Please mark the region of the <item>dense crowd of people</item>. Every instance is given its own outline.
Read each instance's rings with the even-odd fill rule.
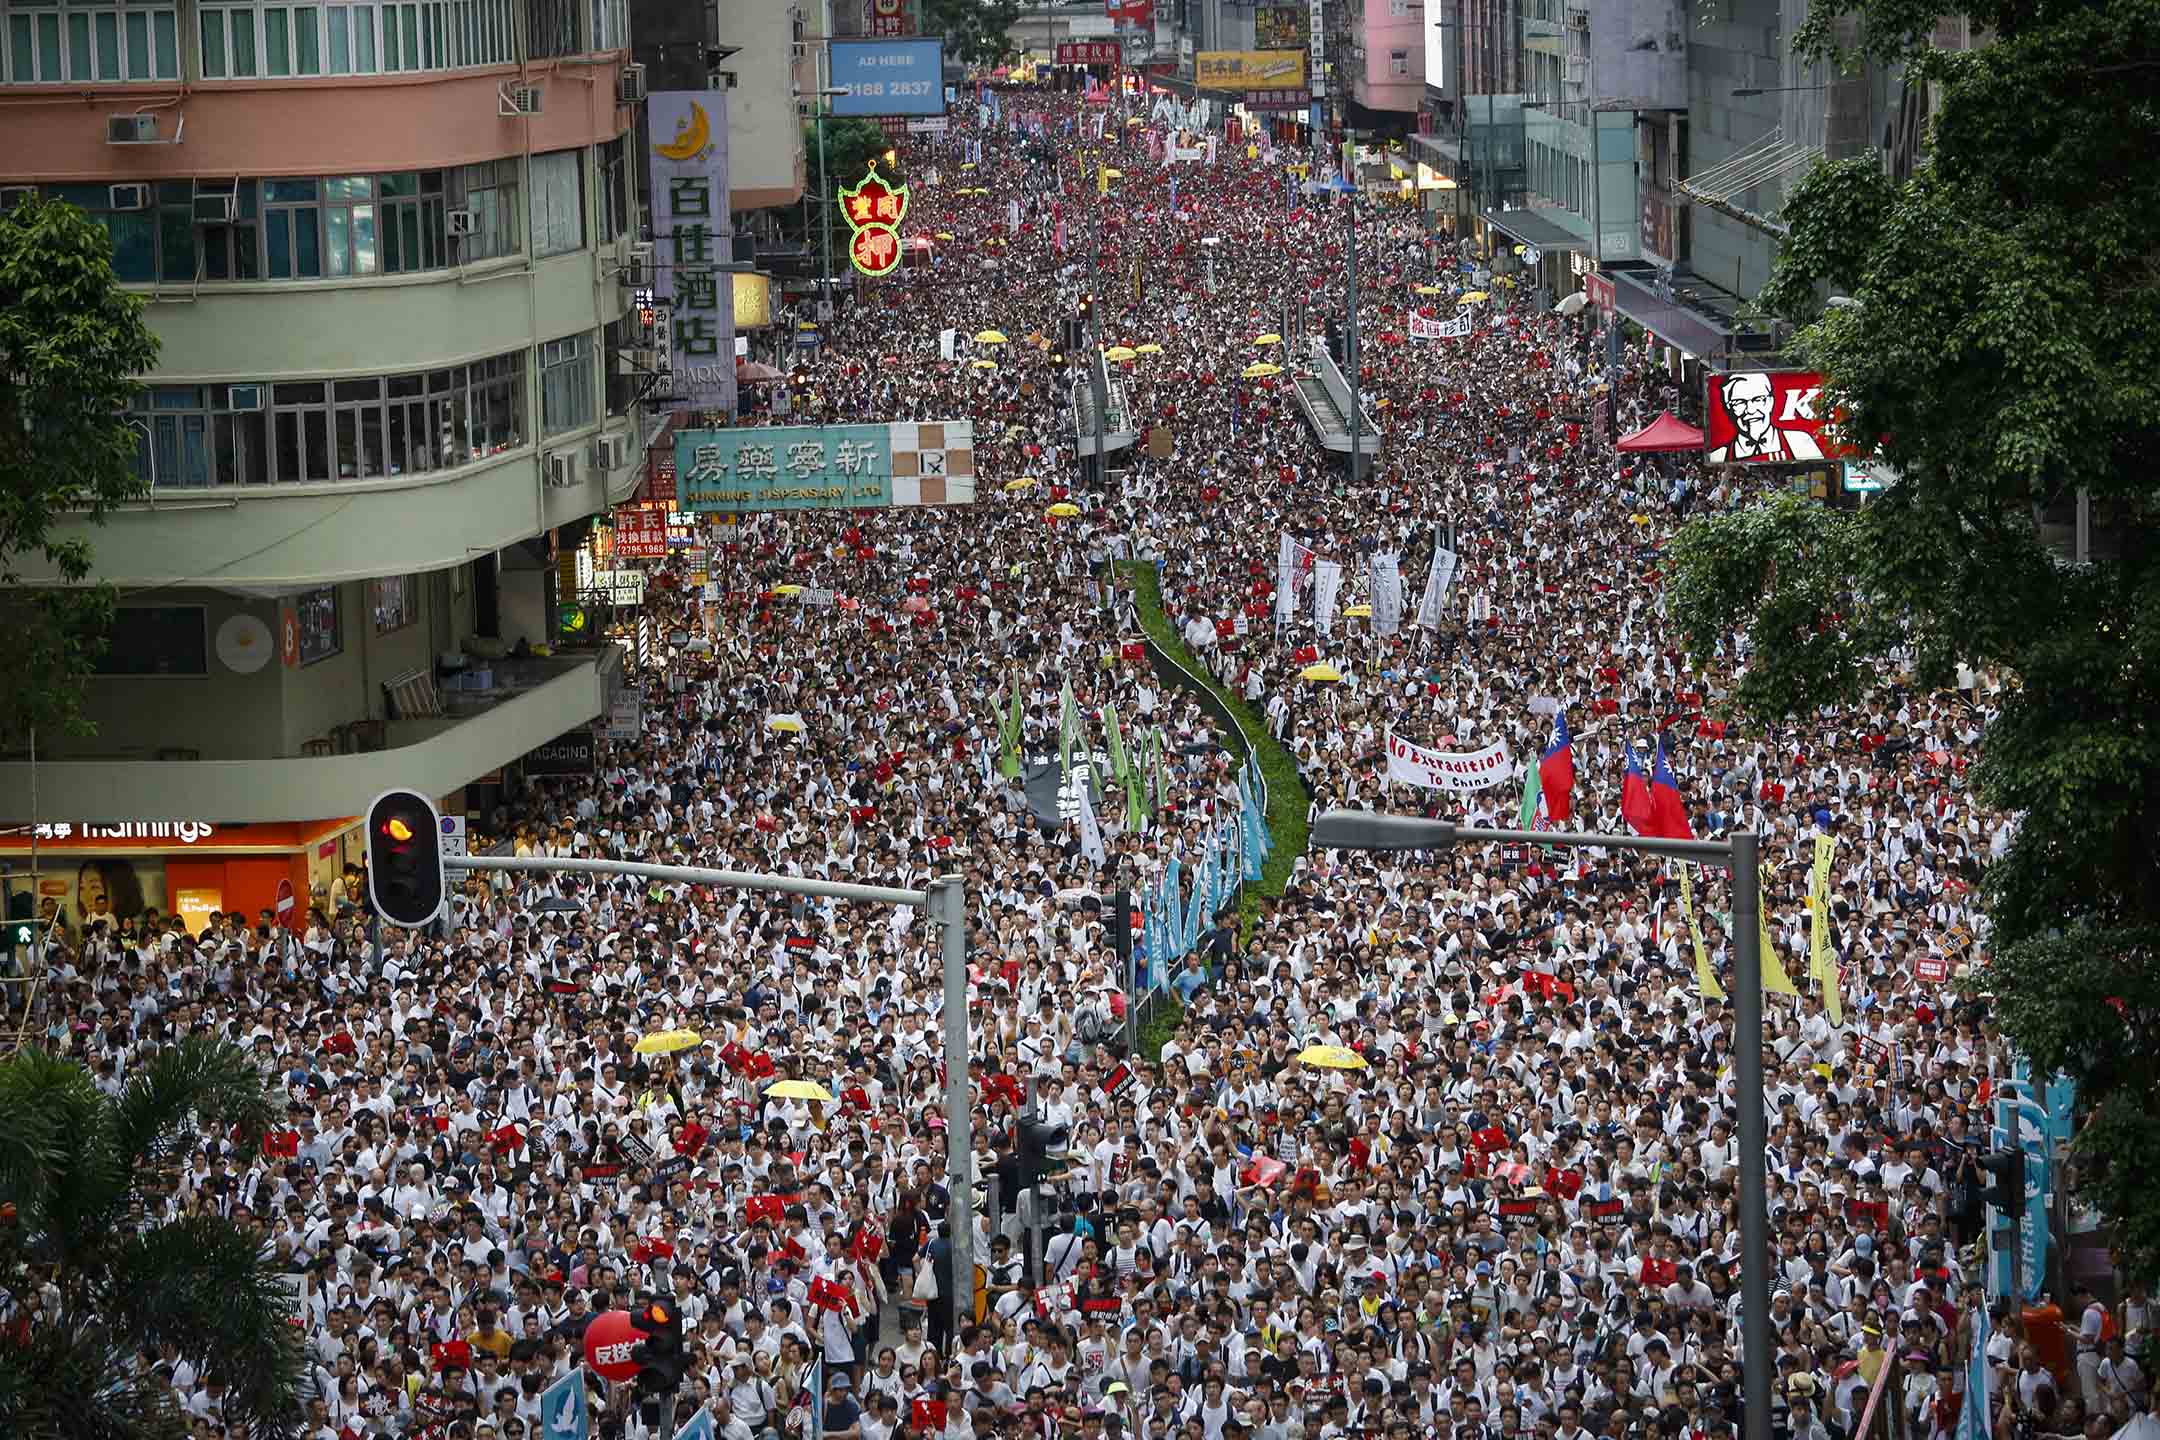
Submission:
[[[523,854],[628,858],[914,886],[950,873],[967,881],[973,1174],[948,1172],[938,939],[916,912],[572,875],[465,883],[444,937],[396,933],[376,964],[358,907],[340,899],[289,941],[234,916],[191,940],[80,930],[59,963],[50,1035],[115,1086],[160,1038],[200,1027],[250,1045],[291,1094],[291,1154],[188,1156],[173,1208],[243,1217],[291,1267],[311,1354],[311,1434],[540,1440],[540,1393],[580,1360],[584,1326],[645,1293],[676,1298],[692,1375],[671,1414],[592,1384],[602,1433],[668,1436],[698,1406],[724,1435],[1184,1440],[1572,1440],[1725,1435],[1739,1419],[1737,1167],[1769,1167],[1777,1429],[1799,1440],[1850,1435],[1887,1367],[1881,1407],[1909,1440],[1945,1438],[1966,1405],[1964,1349],[1979,1306],[1983,1103],[2012,1063],[1986,1009],[1952,987],[1988,946],[1976,883],[2011,822],[1974,806],[1963,773],[1998,682],[1925,694],[1890,673],[1866,704],[1768,730],[1719,716],[1742,653],[1685,656],[1665,615],[1659,549],[1685,517],[1751,503],[1762,484],[1734,469],[1616,455],[1610,439],[1675,403],[1676,385],[1642,342],[1610,358],[1596,311],[1568,317],[1391,191],[1353,201],[1307,188],[1309,158],[1247,133],[1187,162],[1145,103],[1019,90],[905,146],[900,166],[933,256],[853,295],[788,381],[780,423],[973,419],[979,498],[963,508],[765,515],[714,533],[710,602],[675,573],[647,591],[655,620],[701,637],[643,674],[645,728],[583,779],[543,781],[491,824]],[[1110,888],[1150,886],[1237,811],[1241,745],[1141,658],[1135,575],[1153,572],[1168,619],[1294,759],[1308,801],[1508,821],[1559,709],[1573,723],[1574,825],[1619,830],[1625,747],[1662,736],[1695,833],[1762,832],[1769,939],[1797,993],[1770,995],[1764,1094],[1735,1093],[1732,1010],[1703,979],[1732,984],[1726,878],[1621,853],[1467,850],[1414,858],[1311,851],[1253,915],[1219,914],[1173,980],[1181,1006],[1130,991],[1101,909]],[[2062,1337],[1995,1316],[1987,1423],[2005,1434],[2110,1435],[2146,1398],[2133,1348],[2146,1311],[2068,1298]],[[1068,686],[1097,749],[1107,714],[1164,731],[1167,784],[1138,825],[1107,786],[1099,860],[1000,771],[1000,725],[1017,692],[1024,754],[1056,756]],[[1320,449],[1283,376],[1244,378],[1255,360],[1298,369],[1323,316],[1341,312],[1354,202],[1365,396],[1384,432],[1370,474],[1353,477]],[[1136,424],[1161,437],[1099,485],[1076,458],[1061,326],[1089,298],[1105,345],[1160,346],[1116,367]],[[1072,1146],[1036,1206],[1048,1240],[1034,1272],[1018,1217],[975,1193],[980,1290],[952,1266],[951,1187],[1012,1175],[1012,1121],[1029,1096]],[[1506,743],[1507,778],[1468,795],[1387,783],[1387,735],[1449,751]],[[1830,836],[1835,1004],[1810,966],[1807,888],[1819,836]],[[230,1440],[219,1389],[177,1354],[151,1355],[205,1440]],[[1307,577],[1277,623],[1282,535],[1343,570],[1325,625]],[[1413,311],[1453,316],[1478,291],[1467,339],[1410,340]],[[1459,562],[1430,625],[1412,613],[1442,544]],[[1159,1054],[1126,1052],[1128,1007],[1165,1015]],[[1769,1152],[1737,1154],[1738,1106],[1766,1106]],[[1389,635],[1358,609],[1385,610],[1386,558],[1409,598]],[[640,1055],[639,1037],[685,1027],[702,1045]],[[1301,1063],[1309,1045],[1346,1047],[1361,1069]],[[788,1078],[823,1085],[831,1103],[771,1096]]]

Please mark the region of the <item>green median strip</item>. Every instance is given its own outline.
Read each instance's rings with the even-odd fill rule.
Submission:
[[[1241,942],[1250,938],[1266,901],[1281,897],[1297,858],[1304,853],[1308,841],[1307,800],[1292,758],[1271,736],[1263,719],[1238,696],[1221,686],[1186,646],[1164,612],[1157,570],[1151,562],[1125,562],[1125,569],[1133,585],[1141,626],[1146,635],[1207,689],[1230,711],[1256,755],[1267,786],[1267,823],[1275,846],[1265,862],[1261,879],[1242,891],[1240,920]]]

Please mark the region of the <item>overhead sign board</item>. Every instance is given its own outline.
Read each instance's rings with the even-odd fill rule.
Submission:
[[[681,505],[696,513],[723,514],[774,510],[884,508],[972,503],[976,495],[972,421],[952,421],[678,431],[675,436]]]
[[[1303,87],[1306,80],[1306,55],[1296,50],[1272,51],[1227,51],[1199,52],[1196,60],[1195,85],[1200,88],[1227,92]]]
[[[648,126],[652,138],[649,175],[656,259],[655,293],[657,357],[666,372],[656,393],[682,400],[682,408],[734,412],[734,285],[722,283],[716,266],[729,260],[730,234],[727,92],[723,90],[655,92],[648,97]]]
[[[839,116],[934,116],[945,112],[942,44],[941,37],[892,37],[831,39],[830,85],[847,93],[834,98],[832,114]]]
[[[1901,473],[1894,467],[1880,460],[1851,460],[1844,463],[1843,488],[1849,494],[1869,494],[1878,493],[1897,483]]]

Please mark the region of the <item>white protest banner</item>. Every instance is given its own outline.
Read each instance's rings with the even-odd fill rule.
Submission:
[[[1437,628],[1441,622],[1444,599],[1458,564],[1457,552],[1437,547],[1415,621],[1420,628]]]
[[[1426,788],[1460,792],[1477,791],[1510,778],[1514,770],[1505,743],[1499,740],[1473,752],[1451,753],[1422,747],[1389,734],[1387,738],[1388,778]]]
[[[1342,579],[1342,565],[1332,561],[1318,561],[1314,567],[1314,597],[1315,625],[1321,635],[1331,635],[1337,599]]]
[[[957,330],[953,328],[945,328],[940,331],[939,344],[941,361],[951,362],[957,359]]]
[[[1280,537],[1278,560],[1278,579],[1276,597],[1276,618],[1278,626],[1286,623],[1295,615],[1297,591],[1302,575],[1312,564],[1314,553],[1286,531]]]
[[[1373,558],[1370,568],[1372,599],[1372,618],[1376,634],[1383,638],[1395,635],[1400,627],[1403,598],[1399,559],[1394,553],[1383,553]]]
[[[1430,319],[1414,312],[1410,313],[1408,326],[1410,338],[1416,340],[1466,338],[1472,333],[1473,323],[1471,310],[1463,309],[1453,316],[1445,319]]]

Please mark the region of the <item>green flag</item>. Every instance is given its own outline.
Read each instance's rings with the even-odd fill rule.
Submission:
[[[1124,743],[1120,721],[1115,706],[1107,703],[1103,713],[1106,741],[1113,770],[1125,798],[1125,812],[1127,829],[1137,828],[1139,820],[1138,803],[1131,760]]]
[[[1533,828],[1541,792],[1541,785],[1539,768],[1534,757],[1528,766],[1518,817],[1518,828],[1528,830]]]
[[[1001,745],[1000,772],[1009,779],[1017,778],[1023,773],[1019,754],[1022,729],[1022,714],[1021,695],[1023,684],[1020,678],[1015,677],[1005,714],[999,726]]]
[[[1077,741],[1078,713],[1068,676],[1063,683],[1060,696],[1060,744],[1061,784],[1069,783],[1072,771],[1073,751]]]

